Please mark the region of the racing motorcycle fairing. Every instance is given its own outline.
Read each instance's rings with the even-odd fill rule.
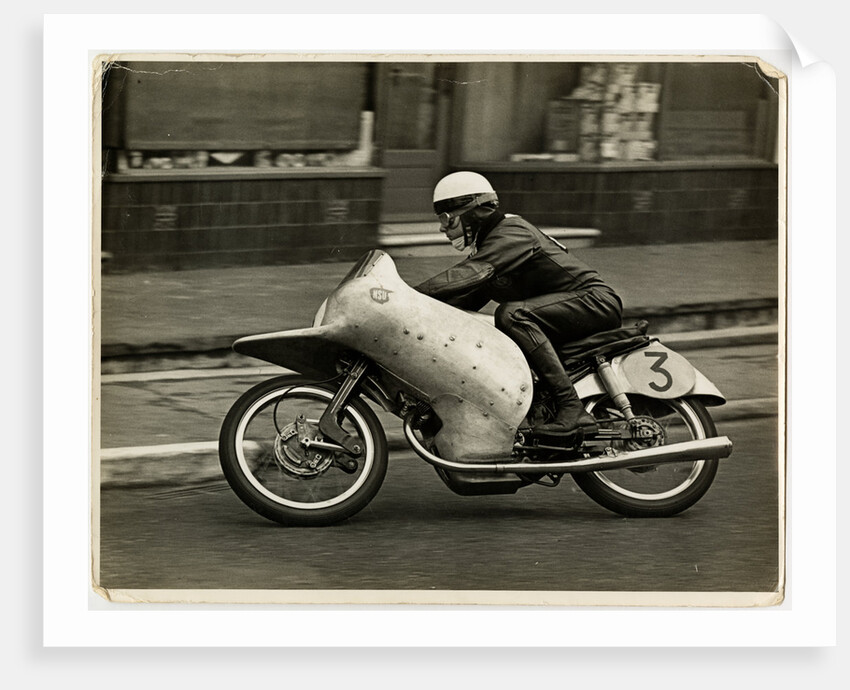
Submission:
[[[235,351],[299,371],[316,375],[333,376],[338,358],[351,350],[363,354],[432,406],[443,424],[433,440],[440,455],[449,460],[507,458],[511,453],[515,434],[530,407],[533,393],[531,371],[518,345],[484,320],[419,293],[401,279],[390,256],[377,249],[366,254],[328,297],[312,328],[252,336],[238,340],[234,345]]]
[[[241,354],[282,366],[304,374],[324,379],[331,377],[336,373],[336,365],[347,349],[340,341],[340,327],[333,325],[267,333],[241,338],[233,344],[233,350]]]

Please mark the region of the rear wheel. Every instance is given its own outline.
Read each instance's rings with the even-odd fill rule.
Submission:
[[[696,503],[709,489],[717,472],[718,460],[713,460],[663,464],[646,468],[624,469],[572,474],[574,480],[587,495],[603,507],[628,517],[666,517],[682,512]],[[689,398],[670,400],[651,399],[636,395],[629,396],[636,419],[630,425],[639,429],[640,440],[618,441],[611,445],[618,451],[636,450],[717,436],[715,425],[700,400]],[[588,405],[588,409],[599,421],[600,429],[628,432],[630,424],[609,398],[605,397]]]
[[[237,400],[223,422],[219,442],[219,454],[222,470],[232,489],[245,504],[262,516],[285,525],[314,526],[327,525],[349,518],[365,507],[378,491],[386,474],[388,453],[385,435],[376,416],[363,400],[355,398],[341,411],[340,425],[346,433],[356,438],[360,451],[356,456],[322,447],[325,440],[318,429],[319,420],[336,393],[334,388],[298,377],[284,376],[264,382],[250,389]]]

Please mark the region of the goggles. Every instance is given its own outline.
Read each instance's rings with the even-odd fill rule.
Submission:
[[[459,214],[455,214],[447,212],[442,212],[437,217],[441,227],[443,230],[447,230],[456,227],[456,222],[459,218]]]

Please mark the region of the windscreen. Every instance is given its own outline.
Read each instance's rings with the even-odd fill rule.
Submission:
[[[363,255],[354,265],[348,273],[342,280],[337,287],[337,289],[351,280],[367,275],[373,267],[386,253],[381,250],[374,249]]]

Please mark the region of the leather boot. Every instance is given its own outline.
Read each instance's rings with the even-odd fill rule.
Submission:
[[[528,359],[538,376],[541,383],[549,389],[553,396],[556,407],[555,417],[552,422],[534,427],[534,431],[538,433],[562,436],[573,434],[580,429],[586,434],[596,433],[598,426],[594,417],[585,411],[572,383],[551,343],[548,342],[540,345],[528,355]]]

